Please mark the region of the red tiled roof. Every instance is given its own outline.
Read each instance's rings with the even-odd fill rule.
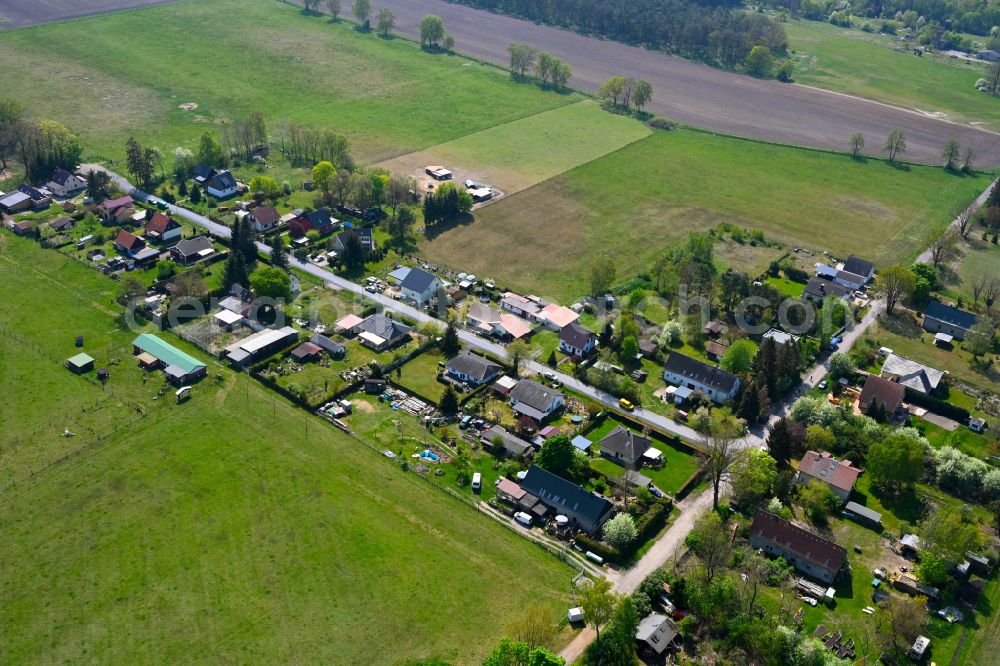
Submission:
[[[838,571],[842,565],[847,553],[845,548],[766,511],[758,510],[750,529],[750,536],[774,543],[778,548],[792,553],[819,566],[834,572]]]
[[[122,229],[119,232],[114,242],[115,244],[125,248],[125,249],[130,250],[138,243],[142,242],[143,240],[126,230]]]
[[[850,461],[838,461],[828,453],[821,453],[813,451],[807,451],[798,465],[798,471],[820,480],[842,490],[851,491],[861,470],[852,466]]]
[[[147,232],[153,232],[161,234],[172,228],[171,224],[177,225],[170,217],[160,212],[156,212],[146,225]]]

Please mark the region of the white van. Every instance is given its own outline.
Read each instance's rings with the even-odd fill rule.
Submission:
[[[472,490],[475,492],[479,492],[481,489],[481,482],[482,480],[481,473],[475,472],[472,478]]]
[[[522,525],[529,528],[532,524],[532,517],[528,514],[524,512],[518,512],[514,514],[515,520]]]

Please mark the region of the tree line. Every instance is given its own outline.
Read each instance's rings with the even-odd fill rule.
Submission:
[[[533,21],[584,33],[592,33],[627,43],[640,44],[734,70],[746,60],[754,46],[763,46],[773,53],[784,53],[787,49],[787,37],[783,27],[768,16],[730,10],[739,3],[726,0],[699,3],[688,0],[635,0],[611,3],[600,0],[554,0],[542,3],[535,0],[455,0],[461,4],[511,15]]]
[[[8,169],[8,160],[15,157],[21,161],[25,171],[25,179],[32,182],[38,182],[48,178],[57,167],[72,171],[79,165],[82,155],[82,145],[77,137],[61,124],[52,120],[31,118],[21,103],[13,98],[0,98],[0,172]]]
[[[516,79],[528,80],[533,75],[542,85],[550,85],[557,89],[564,89],[572,76],[572,67],[558,57],[525,44],[511,43],[508,47],[511,74]]]

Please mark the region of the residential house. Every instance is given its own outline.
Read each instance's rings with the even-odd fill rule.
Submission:
[[[567,326],[576,322],[579,318],[579,314],[571,309],[563,306],[552,303],[544,306],[535,316],[537,320],[548,328],[555,331],[560,331]]]
[[[536,445],[511,433],[501,426],[495,425],[483,432],[480,438],[483,445],[498,454],[502,454],[514,459],[527,459],[535,452]]]
[[[861,411],[867,413],[873,408],[873,404],[885,413],[888,420],[904,420],[908,411],[902,406],[905,394],[905,387],[901,384],[883,378],[876,375],[870,374],[866,380],[857,405]]]
[[[530,379],[523,379],[513,388],[508,396],[514,412],[520,416],[526,417],[538,425],[542,424],[565,404],[565,395],[555,390]]]
[[[332,217],[327,209],[322,208],[314,211],[305,212],[297,218],[288,223],[289,229],[297,231],[304,235],[311,231],[315,231],[322,236],[329,234],[339,226],[339,220]],[[342,247],[338,248],[334,247],[335,250],[342,251]],[[370,236],[370,229],[367,230]]]
[[[761,550],[770,555],[784,558],[800,572],[829,585],[835,581],[845,567],[847,551],[842,546],[810,532],[784,519],[763,510],[758,510],[750,528],[749,540],[752,547]]]
[[[547,508],[557,515],[564,515],[569,519],[570,525],[589,534],[596,533],[613,514],[612,505],[605,497],[588,491],[558,476],[532,465],[521,483],[521,488],[534,497]]]
[[[836,283],[829,279],[825,279],[821,277],[812,277],[808,281],[803,291],[803,297],[808,300],[821,301],[830,296],[843,300],[848,300],[853,293],[852,289]]]
[[[165,243],[180,237],[182,233],[182,225],[177,221],[157,210],[146,224],[146,237],[150,242],[161,243]]]
[[[46,209],[49,207],[52,201],[52,194],[46,188],[36,188],[26,183],[21,183],[16,190],[30,197],[31,201],[31,206],[33,210],[38,211]]]
[[[248,219],[258,233],[262,233],[267,232],[279,226],[281,217],[277,209],[272,206],[259,206],[248,213]]]
[[[363,345],[377,351],[389,349],[410,336],[411,328],[380,313],[376,313],[364,319],[356,328],[359,339]]]
[[[652,441],[648,438],[622,426],[618,426],[599,441],[600,453],[603,457],[624,467],[635,467],[642,459],[644,454],[652,445]]]
[[[232,344],[226,347],[226,358],[235,365],[245,367],[255,362],[266,358],[279,350],[289,346],[298,340],[298,332],[289,325],[279,329],[266,328]]]
[[[236,195],[238,191],[238,184],[234,176],[228,170],[222,170],[214,173],[205,183],[205,191],[210,195],[218,199],[225,199]]]
[[[800,339],[800,337],[775,328],[772,328],[763,334],[762,339],[770,339],[774,341],[776,345],[781,346],[793,342],[797,343]]]
[[[434,298],[442,284],[436,276],[420,268],[412,268],[400,284],[401,299],[417,306],[422,306]]]
[[[54,195],[60,197],[68,197],[86,189],[86,180],[62,168],[57,168],[53,173],[46,184],[46,188]]]
[[[470,305],[466,317],[466,324],[477,331],[475,332],[485,335],[500,335],[502,331],[501,324],[501,312],[490,307],[488,305],[476,302]]]
[[[826,484],[842,503],[847,503],[861,470],[853,466],[850,460],[838,461],[827,452],[807,451],[797,466],[796,483],[805,484],[815,480]]]
[[[22,192],[16,190],[0,197],[0,211],[9,214],[14,214],[30,210],[32,206],[32,202],[30,196]]]
[[[837,284],[852,290],[860,290],[865,286],[870,278],[869,276],[856,274],[845,268],[832,267],[823,263],[817,263],[815,266],[817,275],[832,281]],[[860,270],[864,270],[862,266]]]
[[[185,352],[166,342],[155,335],[146,333],[138,336],[133,342],[133,353],[154,361],[156,367],[163,367],[168,380],[178,386],[188,384],[207,375],[207,366]],[[146,366],[155,367],[146,360]]]
[[[740,387],[740,379],[734,374],[709,365],[701,361],[676,352],[671,352],[665,364],[664,378],[668,383],[700,391],[716,403],[723,403],[732,399],[737,395]]]
[[[873,279],[875,272],[875,267],[874,263],[854,255],[850,255],[843,265],[843,270],[848,273],[859,276],[864,280],[865,285]]]
[[[977,323],[978,319],[975,315],[955,307],[949,306],[933,300],[924,310],[923,329],[933,333],[943,333],[949,335],[958,340],[963,340],[971,328]]]
[[[348,239],[353,236],[357,236],[363,249],[368,254],[376,249],[376,243],[374,239],[370,228],[360,228],[350,228],[346,229],[333,238],[331,246],[333,251],[338,255],[342,255],[344,253]]]
[[[57,232],[64,232],[76,227],[76,222],[72,217],[64,216],[50,223],[50,228]]]
[[[120,253],[133,258],[138,252],[146,247],[145,240],[124,229],[121,229],[113,242],[114,248]]]
[[[882,377],[924,394],[929,394],[934,392],[940,384],[945,372],[919,363],[913,360],[890,352],[886,357],[880,372]]]
[[[194,238],[181,240],[177,244],[170,248],[171,256],[180,263],[185,264],[190,264],[213,255],[215,251],[214,247],[210,239],[205,236],[199,236]]]
[[[127,222],[135,213],[134,202],[131,196],[126,195],[115,199],[106,199],[95,207],[95,212],[105,225],[110,225],[121,224]]]
[[[680,635],[679,629],[672,619],[662,614],[654,612],[642,619],[637,628],[635,636],[640,651],[647,651],[659,658]]]
[[[447,361],[446,369],[449,376],[474,386],[479,386],[492,381],[500,375],[503,369],[501,365],[483,357],[466,350]]]
[[[574,322],[562,328],[559,333],[559,349],[566,354],[578,361],[589,356],[596,350],[598,338],[594,333]]]
[[[505,477],[501,477],[495,482],[496,494],[497,498],[508,503],[516,503],[523,498],[526,493],[517,483]]]
[[[194,167],[192,171],[192,178],[194,182],[200,185],[203,185],[217,173],[216,170],[206,165],[201,164]]]

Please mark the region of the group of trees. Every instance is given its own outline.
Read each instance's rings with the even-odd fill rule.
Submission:
[[[349,145],[346,137],[329,129],[316,129],[292,123],[278,122],[276,129],[279,150],[294,161],[301,161],[314,164],[321,161],[328,161],[340,168],[354,169],[354,162],[349,151]]]
[[[241,156],[246,159],[250,159],[254,154],[266,150],[268,142],[268,136],[266,123],[263,114],[257,110],[249,114],[247,118],[222,125],[222,138],[226,154]]]
[[[755,46],[764,46],[772,53],[784,53],[787,49],[787,37],[780,23],[763,14],[752,14],[734,10],[738,3],[728,0],[700,3],[689,0],[632,0],[628,2],[609,3],[602,0],[576,0],[572,2],[537,2],[533,0],[459,0],[462,4],[507,14],[584,33],[593,33],[628,43],[645,45],[733,69],[743,65]]]
[[[602,85],[599,92],[601,98],[610,103],[615,107],[628,111],[633,103],[638,113],[652,99],[653,91],[652,85],[647,81],[619,75],[611,78]]]
[[[515,79],[527,79],[533,74],[543,85],[547,84],[557,89],[565,88],[572,75],[572,69],[570,65],[559,58],[547,52],[540,51],[526,44],[512,43],[508,47],[511,74]]]
[[[419,26],[421,46],[438,49],[439,48],[450,52],[454,47],[454,37],[446,31],[443,20],[439,17],[434,15],[427,15],[421,18]]]
[[[425,195],[423,199],[423,210],[425,225],[430,226],[440,223],[446,223],[454,221],[460,216],[469,213],[473,205],[472,197],[466,190],[458,187],[453,183],[448,182],[442,185],[435,191]]]
[[[73,172],[79,164],[82,154],[82,146],[78,138],[57,121],[30,118],[24,107],[18,100],[11,98],[0,98],[0,162],[4,171],[8,168],[8,158],[17,157],[24,168],[26,179],[33,182],[47,178],[58,166]]]
[[[250,284],[249,274],[257,261],[256,233],[247,216],[243,218],[234,222],[231,227],[230,250],[224,269],[223,278],[223,288],[227,291],[233,284],[239,284],[245,287]]]
[[[881,30],[888,34],[895,34],[904,27],[916,33],[918,43],[934,45],[935,49],[941,40],[950,42],[950,46],[966,49],[972,46],[970,41],[961,39],[961,32],[983,35],[991,34],[995,26],[1000,25],[1000,9],[991,3],[970,3],[959,0],[944,0],[933,2],[922,0],[893,0],[889,3],[876,0],[860,0],[849,5],[849,10],[853,15],[867,19],[884,19]],[[833,0],[771,0],[768,4],[784,7],[812,20],[829,21],[834,24],[849,26],[851,21],[843,11],[838,11],[845,6]],[[861,26],[863,30],[874,31],[872,25],[866,22]]]
[[[140,187],[145,188],[150,184],[158,167],[162,178],[162,164],[163,158],[162,154],[158,149],[150,147],[143,147],[133,136],[126,141],[126,169]]]

